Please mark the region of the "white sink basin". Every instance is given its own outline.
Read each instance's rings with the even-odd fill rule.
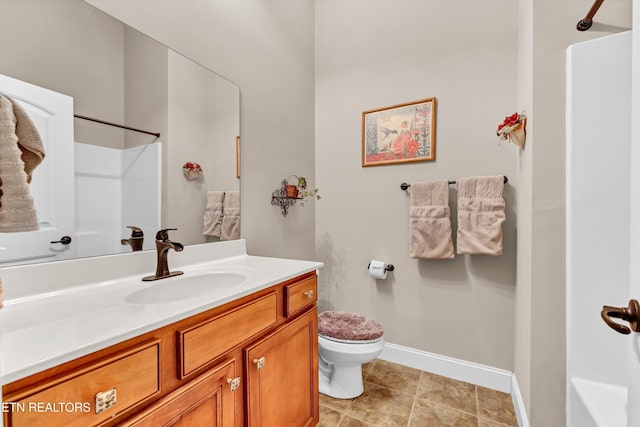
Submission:
[[[157,304],[166,303],[200,297],[222,290],[227,290],[231,287],[238,285],[245,281],[246,276],[238,273],[216,272],[209,272],[199,274],[183,275],[156,281],[150,286],[132,293],[125,298],[126,303],[139,304]]]

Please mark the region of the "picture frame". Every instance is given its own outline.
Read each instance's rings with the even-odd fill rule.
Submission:
[[[435,137],[436,123],[436,98],[433,97],[410,102],[362,112],[362,167],[401,163],[431,161],[435,160],[436,141]]]

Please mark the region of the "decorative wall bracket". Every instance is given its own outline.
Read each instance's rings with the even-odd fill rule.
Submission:
[[[294,206],[300,198],[296,197],[287,197],[286,188],[287,184],[287,180],[285,178],[281,183],[280,187],[275,190],[272,194],[271,205],[281,207],[282,215],[286,217],[287,216],[289,207]]]

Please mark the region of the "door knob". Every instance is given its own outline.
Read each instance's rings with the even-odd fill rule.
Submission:
[[[630,334],[631,331],[640,332],[640,320],[639,316],[640,312],[640,304],[636,299],[631,299],[629,302],[628,307],[619,307],[603,306],[601,313],[602,318],[608,326],[622,334]],[[618,318],[629,323],[629,327],[618,323],[612,320],[612,318]]]
[[[58,241],[52,241],[49,243],[60,243],[64,245],[67,245],[71,243],[72,239],[70,236],[64,236]]]

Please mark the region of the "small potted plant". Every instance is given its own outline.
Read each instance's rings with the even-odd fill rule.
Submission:
[[[297,198],[302,200],[300,204],[301,207],[304,207],[304,203],[307,198],[314,198],[319,201],[322,198],[318,194],[318,188],[311,190],[307,189],[307,182],[305,177],[297,177],[298,180],[297,185],[299,191],[297,193]]]
[[[298,198],[299,190],[306,188],[306,178],[302,177],[299,177],[295,175],[291,175],[287,179],[285,187],[285,193],[288,198]],[[294,177],[294,183],[290,180]]]
[[[305,177],[295,175],[291,175],[286,181],[285,187],[285,191],[286,197],[291,198],[296,198],[302,200],[300,204],[302,206],[304,206],[304,202],[306,198],[314,198],[318,200],[321,198],[318,194],[318,188],[311,190],[307,189],[307,181]]]
[[[200,165],[196,162],[191,161],[187,161],[183,166],[183,172],[188,181],[196,180],[203,171]]]
[[[309,190],[305,189],[299,192],[298,198],[302,199],[302,200],[299,206],[304,207],[304,203],[307,197],[308,198],[315,198],[315,199],[320,201],[321,197],[318,193],[319,190],[317,188],[313,190]]]

